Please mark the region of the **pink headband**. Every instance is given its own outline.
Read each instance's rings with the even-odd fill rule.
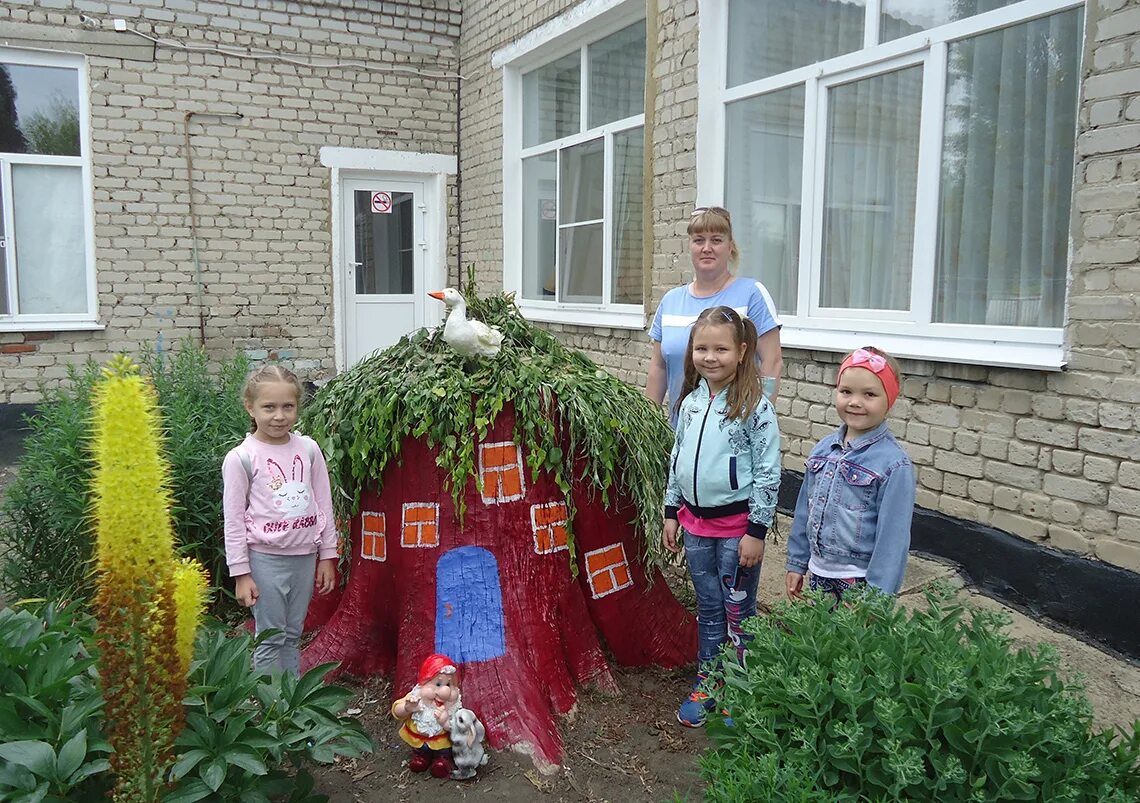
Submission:
[[[837,385],[843,373],[848,367],[860,367],[865,368],[877,376],[883,384],[888,403],[888,408],[892,407],[900,392],[898,377],[883,356],[861,348],[856,350],[841,363],[837,376]]]

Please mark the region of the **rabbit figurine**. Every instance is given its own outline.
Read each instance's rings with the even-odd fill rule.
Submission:
[[[452,760],[455,768],[451,773],[451,778],[458,780],[466,780],[475,777],[477,768],[487,763],[488,757],[484,749],[485,728],[471,709],[461,708],[452,715],[450,726],[450,739],[452,747]]]

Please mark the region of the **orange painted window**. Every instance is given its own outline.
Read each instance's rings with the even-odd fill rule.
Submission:
[[[419,502],[412,502],[403,504],[402,537],[401,544],[405,547],[437,547],[439,543],[439,507],[437,503]]]
[[[362,512],[361,544],[361,556],[365,559],[380,561],[386,561],[386,518],[384,513],[378,512]]]
[[[615,592],[632,585],[633,581],[623,545],[621,542],[586,553],[585,560],[588,581],[594,598],[599,598]]]
[[[479,468],[483,486],[482,497],[485,504],[494,504],[521,499],[525,492],[525,484],[521,448],[513,442],[500,442],[479,445]]]
[[[531,505],[531,519],[536,553],[545,554],[568,549],[567,512],[565,503],[559,502],[552,502],[544,504]]]

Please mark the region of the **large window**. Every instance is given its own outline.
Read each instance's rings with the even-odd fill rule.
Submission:
[[[91,245],[85,85],[82,58],[0,49],[0,330],[78,327],[93,322],[95,305]]]
[[[701,87],[712,86],[700,109],[698,193],[703,203],[722,200],[733,213],[746,272],[765,282],[783,315],[785,346],[846,349],[855,340],[870,340],[909,356],[994,364],[1060,367],[1084,6],[1071,0],[819,0],[719,0],[702,16]]]
[[[642,185],[644,154],[645,20],[630,21],[630,8],[642,13],[642,3],[610,3],[617,16],[568,33],[506,64],[504,79],[504,287],[516,291],[518,304],[531,317],[543,320],[642,327],[643,247]]]

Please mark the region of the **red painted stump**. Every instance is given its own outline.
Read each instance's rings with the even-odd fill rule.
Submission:
[[[412,687],[419,664],[431,652],[442,652],[462,664],[464,703],[483,720],[491,748],[512,748],[531,755],[540,769],[549,770],[561,762],[562,746],[556,719],[574,707],[577,687],[590,683],[607,690],[615,687],[601,642],[621,665],[674,667],[693,662],[696,650],[696,621],[672,596],[659,572],[649,585],[632,524],[634,507],[621,499],[608,511],[591,489],[574,487],[577,578],[571,575],[566,537],[566,504],[556,484],[544,473],[532,482],[522,445],[512,442],[513,409],[501,413],[485,441],[476,445],[476,465],[484,481],[482,494],[470,480],[465,491],[466,515],[460,525],[433,450],[417,439],[403,442],[400,463],[386,467],[381,495],[366,491],[351,526],[352,564],[351,576],[335,610],[303,656],[304,669],[324,661],[342,661],[342,670],[365,676],[373,673],[394,674],[394,694],[401,695]]]

